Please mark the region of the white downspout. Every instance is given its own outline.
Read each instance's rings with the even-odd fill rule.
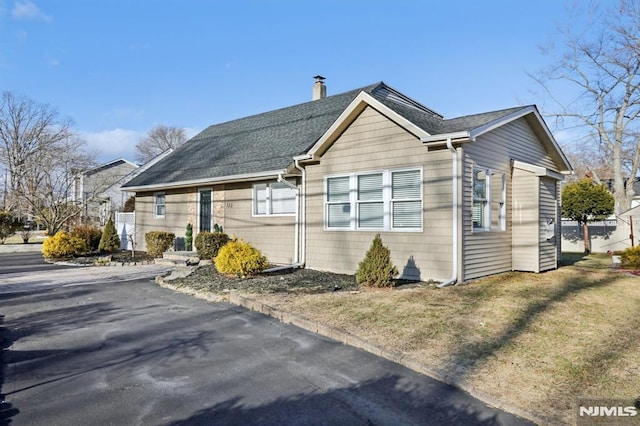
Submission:
[[[450,286],[456,283],[458,279],[458,198],[458,155],[457,150],[453,147],[451,138],[447,138],[446,145],[452,154],[452,168],[453,174],[452,178],[453,184],[452,220],[453,224],[452,235],[453,258],[452,275],[450,279],[436,286],[439,288]]]
[[[299,236],[301,241],[300,246],[300,257],[297,266],[300,267],[304,267],[306,262],[306,168],[301,166],[300,165],[299,161],[303,159],[310,159],[311,155],[306,155],[294,159],[295,168],[301,172],[300,204],[300,213],[298,219],[300,223],[300,234]]]
[[[299,196],[297,196],[296,199],[295,215],[294,230],[294,255],[293,264],[298,266],[299,262],[299,246],[300,242],[299,225],[300,220],[299,207]],[[289,187],[296,190],[297,195],[299,195],[299,188],[295,185],[289,182],[284,178],[283,173],[279,173],[276,181],[283,183]]]

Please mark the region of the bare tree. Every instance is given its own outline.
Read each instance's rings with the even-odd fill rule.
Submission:
[[[21,192],[31,169],[33,157],[70,137],[70,121],[59,118],[58,113],[54,108],[46,104],[38,103],[27,97],[18,96],[10,92],[4,91],[0,100],[0,160],[7,172],[7,179],[5,191],[7,198],[6,203],[7,210],[14,210],[21,200],[15,196]]]
[[[139,141],[136,145],[136,160],[141,163],[145,163],[153,158],[169,149],[174,149],[187,141],[185,129],[181,128],[158,125],[151,129],[144,138]]]
[[[54,234],[79,212],[80,207],[69,199],[70,188],[73,184],[72,171],[89,167],[93,162],[93,156],[84,151],[85,142],[75,136],[71,130],[69,120],[59,118],[57,111],[52,107],[9,92],[3,92],[0,104],[0,162],[7,172],[7,181],[5,187],[5,202],[9,208],[22,217],[33,216],[39,222],[45,224],[50,234]]]
[[[636,0],[620,0],[616,6],[608,9],[592,8],[585,13],[579,12],[577,16],[588,17],[588,25],[578,33],[570,27],[561,28],[564,49],[558,56],[555,49],[547,50],[553,56],[555,64],[534,78],[538,81],[559,107],[559,111],[551,114],[566,124],[579,126],[591,136],[588,147],[578,146],[577,151],[596,150],[599,156],[610,164],[611,179],[618,213],[629,208],[634,195],[633,184],[640,166],[640,102],[640,2]],[[576,90],[576,96],[569,100],[560,100],[560,95],[555,96],[554,84],[559,81],[571,83],[571,87]]]
[[[83,207],[81,203],[73,202],[70,196],[74,183],[72,177],[74,171],[80,168],[86,169],[91,167],[95,164],[93,156],[84,152],[85,141],[76,137],[70,137],[30,157],[28,164],[32,170],[27,175],[18,193],[38,222],[46,226],[49,235],[53,235],[81,212]],[[46,164],[46,168],[41,166]]]

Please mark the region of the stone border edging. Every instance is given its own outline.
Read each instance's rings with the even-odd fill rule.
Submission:
[[[505,403],[479,390],[465,382],[457,380],[443,372],[425,365],[399,352],[386,350],[349,333],[341,331],[335,328],[312,321],[298,315],[278,310],[268,305],[231,291],[228,297],[217,295],[187,288],[179,288],[166,281],[163,276],[157,276],[155,280],[161,287],[186,294],[212,302],[220,302],[227,301],[232,304],[272,317],[284,323],[293,325],[336,341],[365,351],[383,358],[463,391],[491,406],[513,414],[540,425],[554,423],[549,420],[523,410],[518,407]]]

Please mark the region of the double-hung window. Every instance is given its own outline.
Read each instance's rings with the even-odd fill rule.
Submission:
[[[489,169],[477,168],[473,168],[473,194],[472,217],[473,227],[474,231],[504,231],[506,228],[506,177],[504,173]]]
[[[268,215],[290,215],[295,214],[296,208],[296,202],[297,190],[281,182],[274,182],[272,183],[267,183],[254,185],[253,190],[253,213],[255,216]]]
[[[325,229],[407,231],[421,230],[423,221],[422,180],[422,169],[410,169],[408,170],[388,170],[327,177],[325,181]]]
[[[164,218],[166,213],[165,195],[164,191],[160,193],[155,193],[154,196],[154,218]]]

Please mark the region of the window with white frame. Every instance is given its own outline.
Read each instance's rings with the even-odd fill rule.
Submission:
[[[408,170],[388,170],[329,177],[325,178],[325,229],[376,230],[413,231],[422,229],[423,218],[422,181],[422,169],[410,169]]]
[[[290,215],[295,214],[296,208],[296,202],[297,190],[281,182],[254,184],[253,191],[253,215]]]
[[[154,196],[154,217],[157,218],[164,218],[166,213],[166,208],[165,193],[161,192],[163,193],[155,193]]]
[[[472,217],[473,227],[474,231],[504,231],[506,228],[506,177],[504,173],[493,170],[480,168],[473,168],[473,194]]]

